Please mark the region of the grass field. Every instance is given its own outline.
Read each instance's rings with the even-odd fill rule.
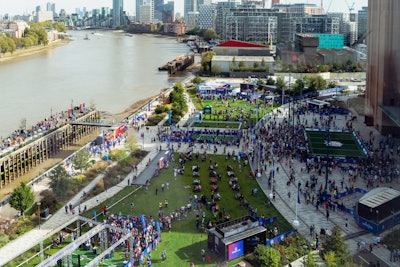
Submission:
[[[202,121],[229,121],[236,122],[240,120],[242,122],[246,121],[246,124],[242,124],[242,128],[247,128],[250,124],[254,125],[257,121],[257,110],[258,112],[258,119],[262,118],[264,114],[266,114],[273,108],[269,107],[264,110],[264,103],[259,99],[250,104],[248,100],[229,100],[225,101],[217,100],[207,100],[201,101],[202,106],[210,105],[213,107],[212,114],[203,114]],[[226,111],[230,111],[229,115]]]
[[[333,145],[329,146],[326,145],[326,141],[328,140],[328,133],[324,131],[320,131],[306,130],[306,133],[311,154],[316,155],[326,155],[327,153],[331,156],[338,157],[351,157],[362,158],[366,157],[362,149],[358,143],[352,132],[329,132],[329,140],[332,142],[338,142],[337,146]]]
[[[279,213],[274,207],[265,205],[266,196],[261,191],[255,179],[249,177],[249,167],[243,168],[241,173],[238,168],[237,163],[232,158],[228,159],[223,156],[207,156],[207,161],[202,162],[201,158],[187,162],[184,175],[178,175],[175,181],[172,167],[162,170],[157,177],[153,177],[147,191],[144,187],[132,194],[132,188],[125,188],[113,198],[103,203],[97,208],[98,214],[104,205],[112,206],[109,212],[136,215],[141,214],[157,216],[159,209],[158,203],[168,199],[169,203],[168,208],[164,208],[165,215],[188,203],[190,195],[203,194],[210,199],[211,194],[208,169],[210,160],[219,164],[218,173],[222,173],[222,179],[219,183],[219,192],[222,198],[218,203],[221,208],[225,208],[226,212],[230,214],[232,219],[249,214],[245,207],[240,206],[239,201],[234,198],[236,191],[232,191],[229,186],[226,170],[226,165],[231,165],[238,177],[241,188],[241,192],[249,202],[253,208],[257,208],[259,215],[263,215],[267,218],[277,216],[279,225],[282,233],[291,229],[290,225]],[[163,264],[167,266],[188,266],[192,260],[196,266],[213,266],[217,263],[223,261],[220,257],[207,250],[207,233],[195,227],[195,213],[191,212],[184,219],[173,221],[171,232],[165,231],[161,233],[161,241],[156,250],[152,253],[153,263],[161,263],[161,251],[166,248],[167,254],[167,260]],[[200,178],[203,189],[201,193],[192,191],[192,180],[191,165],[200,165]],[[201,258],[200,251],[203,247],[212,260],[210,264],[204,263]],[[210,210],[203,207],[206,214],[206,221],[219,221]],[[169,182],[169,189],[161,190],[161,184]],[[250,195],[253,188],[258,188],[258,193],[254,196]],[[85,216],[92,217],[93,211],[89,211]],[[134,202],[134,211],[130,207],[130,202]],[[97,220],[102,220],[101,215]],[[156,196],[156,188],[159,188]]]
[[[196,122],[191,126],[194,127],[203,127],[220,128],[239,129],[240,125],[240,123],[232,122],[214,121],[204,121],[200,122]]]

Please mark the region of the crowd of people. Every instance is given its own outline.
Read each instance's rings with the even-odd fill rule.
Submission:
[[[71,121],[75,120],[78,116],[86,110],[78,107],[77,110],[72,109],[72,108],[67,111],[63,111],[53,114],[38,122],[29,128],[26,128],[26,125],[21,125],[21,128],[12,132],[6,137],[0,137],[0,150],[4,150],[15,146],[16,147],[24,143],[27,139],[35,136],[39,134],[44,134],[52,130],[60,127]]]

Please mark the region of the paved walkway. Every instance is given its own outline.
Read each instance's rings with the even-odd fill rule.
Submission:
[[[300,222],[299,226],[296,226],[300,233],[311,241],[309,233],[309,227],[314,224],[319,231],[320,228],[331,229],[336,225],[340,226],[345,235],[356,233],[362,231],[355,223],[353,217],[345,213],[337,212],[331,212],[329,219],[327,220],[325,214],[320,210],[318,211],[310,205],[303,204],[297,205],[297,200],[296,196],[297,190],[293,185],[287,186],[288,177],[287,172],[283,171],[287,168],[282,161],[274,166],[280,165],[282,171],[275,173],[276,187],[276,200],[272,203],[288,221],[292,223],[295,218]],[[73,215],[70,213],[66,214],[63,208],[50,217],[48,220],[42,223],[40,229],[36,228],[29,232],[12,241],[0,249],[0,266],[4,265],[10,260],[20,255],[39,243],[47,236],[61,227],[71,219]],[[157,132],[157,127],[149,127],[149,130],[143,129],[135,133],[138,142],[143,142],[145,150],[150,151],[146,157],[138,166],[138,177],[134,183],[144,184],[147,179],[151,178],[155,171],[158,158],[162,156],[159,151],[160,145],[165,149],[167,145],[152,141]],[[83,191],[88,192],[103,177],[100,175],[70,201],[72,204],[91,209],[97,205],[97,198],[92,198],[81,203],[81,198]],[[128,186],[128,178],[131,182],[134,174],[133,171],[119,184],[98,195],[99,202],[111,198],[123,188]],[[372,242],[373,238],[373,234],[365,234],[351,239],[346,240],[348,247],[352,254],[355,254],[357,250],[357,242],[364,241],[368,244]],[[382,246],[374,248],[373,253],[389,266],[399,266],[389,262],[389,251]],[[363,135],[368,136],[371,130],[378,136],[379,134],[374,129],[366,127],[362,124],[361,116],[354,124],[355,128]],[[257,179],[265,195],[268,197],[272,190],[268,187],[266,175],[263,175]],[[306,181],[305,175],[300,175],[300,169],[304,164],[296,161],[293,163],[297,174],[296,179],[296,184],[300,179],[304,185]],[[335,170],[330,177],[330,179],[341,179],[341,175]],[[228,147],[227,152],[240,152],[236,147]],[[178,151],[186,151],[188,144],[182,144]],[[186,115],[178,125],[183,126],[188,118]],[[295,261],[292,266],[303,266],[301,262]],[[194,110],[193,102],[189,101],[189,110]],[[279,115],[276,119],[280,120],[284,119],[284,115]],[[290,199],[286,196],[289,190],[292,196]],[[346,120],[338,118],[337,123]],[[145,132],[144,138],[141,137],[141,132]],[[284,107],[283,114],[288,110]],[[150,159],[150,166],[147,165]]]

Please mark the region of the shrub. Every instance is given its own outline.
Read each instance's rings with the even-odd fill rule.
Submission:
[[[154,112],[157,114],[161,114],[167,112],[168,110],[168,106],[164,105],[160,105],[158,106],[157,106]]]
[[[125,158],[127,157],[126,151],[124,150],[112,150],[109,154],[109,156],[110,160],[115,161],[120,161]]]

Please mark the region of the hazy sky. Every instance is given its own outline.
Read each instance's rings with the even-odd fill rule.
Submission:
[[[8,13],[12,15],[19,14],[30,13],[35,10],[35,7],[39,5],[42,7],[42,10],[46,10],[46,2],[55,3],[56,7],[56,12],[60,12],[60,9],[64,9],[69,13],[75,12],[75,8],[81,8],[85,7],[89,10],[102,7],[112,7],[112,0],[0,0],[0,14],[4,14]],[[348,12],[348,7],[347,2],[350,6],[354,4],[354,10],[355,12],[363,6],[367,6],[368,0],[323,0],[324,9],[327,10],[329,6],[329,12]],[[307,3],[320,5],[321,0],[281,0],[281,3],[287,4],[300,3]],[[134,14],[135,8],[135,0],[124,0],[124,10],[130,14]],[[175,13],[180,12],[183,16],[183,4],[184,0],[175,0]],[[271,0],[267,0],[267,3],[271,3]],[[216,3],[216,0],[212,1]]]

